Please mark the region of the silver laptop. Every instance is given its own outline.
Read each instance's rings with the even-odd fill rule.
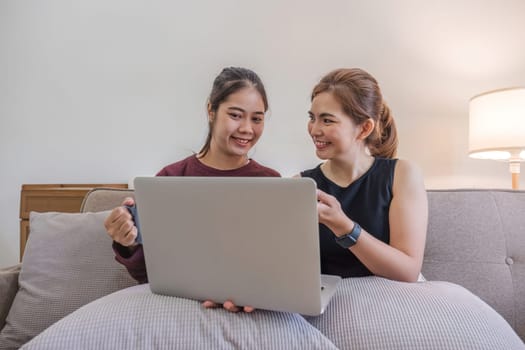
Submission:
[[[147,272],[151,290],[155,293],[199,300],[211,300],[221,303],[229,299],[237,305],[246,305],[261,309],[299,313],[305,315],[318,315],[322,313],[336,290],[340,276],[320,275],[320,261],[316,189],[314,181],[308,178],[220,177],[137,177],[134,181],[136,201],[144,249]]]

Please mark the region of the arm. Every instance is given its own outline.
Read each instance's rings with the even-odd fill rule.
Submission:
[[[428,216],[428,204],[422,176],[417,168],[409,162],[399,160],[395,171],[393,189],[393,198],[389,209],[390,241],[389,245],[377,239],[363,229],[356,244],[348,249],[374,274],[394,280],[413,282],[417,280],[422,265],[426,236]],[[338,236],[344,235],[353,229],[354,223],[343,213],[337,200],[333,197],[321,192],[319,197],[320,201],[318,205],[320,221],[326,225]]]
[[[147,276],[143,249],[142,245],[136,242],[138,231],[135,225],[135,219],[130,212],[125,207],[121,206],[114,209],[106,219],[104,224],[108,234],[113,240],[113,249],[115,253],[115,259],[120,263],[125,266],[132,277],[140,283],[147,283]],[[126,198],[121,205],[133,206],[134,202],[132,198]]]
[[[140,284],[148,282],[148,279],[146,270],[144,254],[142,245],[138,245],[137,248],[130,252],[129,249],[114,241],[112,246],[115,253],[115,260],[122,264],[126,268],[133,279],[137,280]]]

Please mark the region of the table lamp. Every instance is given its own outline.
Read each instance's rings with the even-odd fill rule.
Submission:
[[[469,156],[473,158],[505,161],[509,163],[509,169],[512,175],[512,189],[519,189],[519,183],[520,163],[525,161],[525,87],[495,90],[483,93],[472,97],[469,104]]]

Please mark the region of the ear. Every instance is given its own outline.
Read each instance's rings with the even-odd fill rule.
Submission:
[[[375,126],[375,122],[373,119],[369,118],[367,120],[360,125],[361,130],[357,139],[364,140],[373,132]]]
[[[213,122],[213,121],[215,117],[215,113],[211,108],[211,104],[208,102],[207,108],[208,120],[210,123]]]

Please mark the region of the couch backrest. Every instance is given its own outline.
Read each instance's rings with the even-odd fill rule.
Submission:
[[[81,212],[96,212],[100,211],[109,210],[121,205],[123,201],[126,197],[130,197],[134,198],[134,191],[130,189],[104,188],[94,188],[88,192],[85,196],[80,209]]]
[[[428,280],[441,280],[453,282],[463,286],[484,300],[503,316],[523,338],[525,334],[525,191],[499,190],[484,190],[467,189],[463,190],[428,190],[429,210],[429,221],[425,254],[422,273]]]

